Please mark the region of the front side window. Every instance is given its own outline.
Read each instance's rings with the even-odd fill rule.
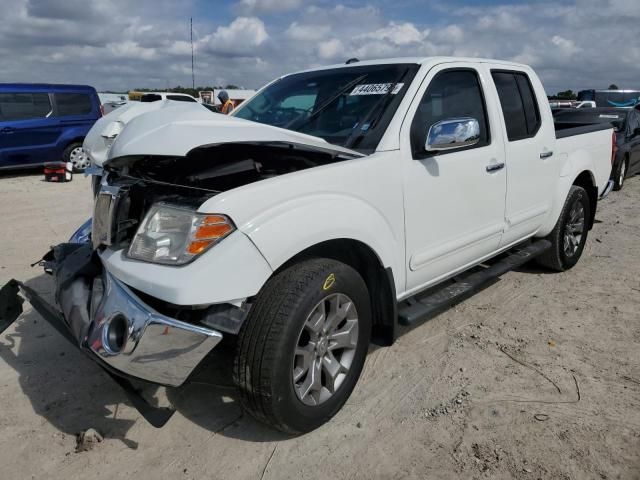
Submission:
[[[42,118],[48,117],[52,110],[48,93],[0,93],[0,121],[15,121]]]
[[[492,75],[499,97],[507,132],[508,141],[515,141],[535,136],[541,124],[540,115],[536,98],[529,80],[526,74],[518,72],[492,71]]]
[[[479,142],[472,146],[461,149],[475,148],[486,146],[489,142],[490,138],[484,98],[477,74],[474,70],[466,69],[457,69],[442,71],[434,77],[421,100],[411,125],[411,144],[414,158],[419,158],[426,155],[424,147],[428,131],[436,123],[442,120],[470,117],[478,121],[480,128],[480,135]]]
[[[365,152],[374,151],[398,106],[419,68],[418,64],[381,64],[383,65],[351,66],[300,73],[287,76],[273,83],[244,103],[233,115],[240,118],[287,129],[319,137],[330,143]]]
[[[57,107],[58,116],[64,116],[87,115],[92,112],[92,105],[91,100],[88,94],[78,93],[56,93],[55,96]]]

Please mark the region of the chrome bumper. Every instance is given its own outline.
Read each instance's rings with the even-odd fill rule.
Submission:
[[[180,386],[200,362],[222,340],[222,334],[218,331],[184,322],[165,316],[147,305],[125,285],[105,271],[102,278],[95,278],[91,292],[90,324],[86,341],[87,347],[105,363],[117,370],[137,378],[169,386]]]

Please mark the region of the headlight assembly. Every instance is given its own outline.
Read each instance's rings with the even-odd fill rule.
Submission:
[[[184,265],[214,245],[236,229],[229,218],[223,215],[201,214],[194,211],[162,203],[158,203],[152,206],[141,224],[129,248],[128,257],[136,259],[156,263],[172,265]]]

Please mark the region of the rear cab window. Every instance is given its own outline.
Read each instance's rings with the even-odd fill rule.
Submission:
[[[491,74],[497,90],[506,127],[508,140],[511,142],[534,137],[540,128],[541,124],[541,119],[537,100],[528,76],[524,72],[500,70],[492,70]]]
[[[57,116],[69,116],[88,115],[92,113],[93,105],[90,95],[87,93],[54,93],[57,110]]]
[[[476,71],[468,68],[442,70],[431,81],[424,95],[419,104],[411,125],[411,145],[414,158],[423,158],[428,155],[424,150],[424,146],[429,129],[436,123],[440,121],[455,118],[471,117],[478,121],[480,128],[480,139],[475,145],[454,150],[456,152],[468,149],[483,147],[490,143],[489,125],[485,100],[481,85]],[[449,153],[445,151],[437,154],[441,155]]]
[[[0,93],[0,122],[30,120],[50,117],[52,111],[52,107],[48,93],[40,92],[30,93],[8,92]]]

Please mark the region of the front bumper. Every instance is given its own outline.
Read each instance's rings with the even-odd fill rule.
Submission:
[[[184,382],[199,363],[222,340],[222,334],[216,330],[180,321],[157,312],[131,290],[104,269],[98,256],[88,244],[60,244],[42,259],[45,270],[54,274],[56,289],[55,296],[59,309],[48,304],[28,286],[13,280],[0,289],[0,333],[18,318],[22,310],[22,299],[18,297],[18,291],[31,302],[35,309],[64,336],[100,365],[130,394],[137,395],[134,387],[127,391],[128,377],[168,386],[179,386]],[[137,397],[134,404],[152,424],[167,422],[150,420],[143,410],[154,409]]]
[[[218,331],[180,321],[163,315],[147,305],[128,288],[109,273],[105,272],[102,278],[94,279],[91,304],[96,305],[95,313],[91,314],[91,325],[86,341],[88,348],[106,363],[117,370],[137,378],[164,385],[173,386],[181,385],[205,356],[222,340],[222,334]],[[110,345],[110,337],[119,336],[118,332],[112,330],[123,329],[122,341],[115,340],[116,345]]]

